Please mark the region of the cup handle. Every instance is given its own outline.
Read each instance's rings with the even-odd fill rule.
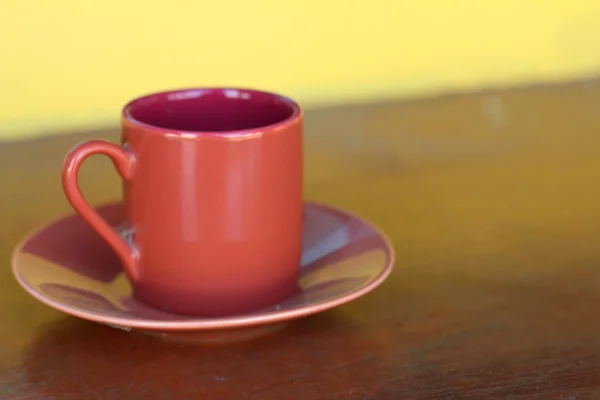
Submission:
[[[109,142],[98,140],[90,140],[80,144],[71,150],[64,161],[62,173],[62,183],[67,199],[78,214],[86,222],[109,244],[119,257],[129,278],[134,281],[138,279],[137,254],[135,247],[126,242],[94,209],[85,199],[78,184],[78,172],[85,159],[94,154],[103,154],[110,158],[121,177],[126,181],[131,180],[134,159],[132,154],[122,147]]]

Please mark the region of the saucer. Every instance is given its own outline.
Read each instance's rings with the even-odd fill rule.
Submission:
[[[47,305],[70,315],[127,330],[140,330],[160,335],[177,332],[187,334],[200,331],[238,331],[253,327],[261,331],[273,329],[272,325],[317,313],[345,304],[366,294],[381,284],[391,272],[394,261],[394,252],[390,240],[379,229],[362,219],[332,207],[305,201],[304,212],[303,249],[299,281],[299,290],[285,301],[271,307],[245,314],[216,318],[191,317],[163,312],[149,307],[133,298],[130,283],[122,272],[120,263],[111,249],[78,215],[73,214],[49,223],[30,234],[21,242],[13,253],[12,266],[16,279],[29,294]],[[118,230],[125,225],[125,209],[121,203],[109,203],[96,208],[102,217]]]

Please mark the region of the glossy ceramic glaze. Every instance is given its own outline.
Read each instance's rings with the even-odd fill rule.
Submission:
[[[327,206],[305,203],[301,271],[297,290],[288,298],[274,305],[247,313],[218,318],[205,318],[186,316],[158,310],[138,301],[132,294],[132,287],[122,272],[119,261],[109,247],[75,214],[48,224],[31,234],[18,246],[13,255],[13,270],[17,279],[26,291],[39,300],[52,307],[75,316],[128,330],[132,328],[152,331],[156,334],[175,331],[189,331],[256,327],[285,321],[319,312],[351,301],[369,292],[382,283],[390,273],[394,262],[394,252],[388,239],[377,228],[354,216]],[[120,204],[109,204],[98,208],[99,215],[117,230],[126,220],[126,208]]]
[[[189,315],[218,316],[245,312],[273,304],[287,297],[296,289],[300,261],[302,221],[302,112],[293,101],[275,94],[241,89],[191,89],[154,94],[131,101],[122,112],[122,145],[99,141],[86,142],[75,148],[64,161],[63,180],[66,195],[75,209],[115,251],[135,289],[135,297],[155,308]],[[124,181],[124,196],[127,212],[126,235],[120,235],[100,218],[84,199],[77,185],[77,171],[85,158],[98,152],[111,158]]]

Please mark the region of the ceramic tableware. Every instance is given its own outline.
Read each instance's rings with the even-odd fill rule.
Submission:
[[[382,232],[371,224],[351,214],[328,206],[306,202],[304,208],[303,246],[301,256],[300,274],[296,291],[284,300],[261,309],[229,316],[210,318],[183,315],[154,309],[136,298],[131,284],[122,271],[120,261],[108,245],[76,214],[64,217],[43,226],[28,235],[13,252],[12,267],[17,280],[27,292],[40,301],[54,308],[77,317],[126,329],[143,330],[157,334],[221,332],[267,326],[320,312],[347,303],[364,295],[380,285],[391,272],[394,261],[394,252],[390,242]],[[127,237],[127,209],[122,203],[112,203],[98,207],[96,213],[113,229]]]
[[[279,95],[260,91],[231,88],[199,88],[156,93],[133,100],[123,108],[121,144],[93,140],[78,145],[66,157],[62,177],[66,196],[79,215],[108,243],[119,258],[133,289],[133,297],[163,312],[211,317],[236,314],[266,307],[288,298],[297,288],[301,251],[302,219],[302,111],[294,101]],[[111,158],[122,179],[128,236],[123,237],[86,202],[78,186],[77,174],[84,160],[94,154],[102,154]]]

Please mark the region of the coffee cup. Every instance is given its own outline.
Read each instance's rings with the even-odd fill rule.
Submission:
[[[66,157],[61,175],[66,196],[75,210],[112,248],[120,259],[136,299],[155,309],[186,315],[214,317],[245,313],[278,303],[296,290],[301,256],[303,194],[302,189],[302,148],[303,115],[300,107],[289,98],[264,91],[230,88],[197,88],[154,93],[129,102],[122,111],[121,144],[95,140],[80,143]],[[127,228],[124,234],[105,222],[85,199],[78,185],[78,172],[84,160],[93,154],[103,154],[111,159],[123,181],[123,199],[127,213]]]

